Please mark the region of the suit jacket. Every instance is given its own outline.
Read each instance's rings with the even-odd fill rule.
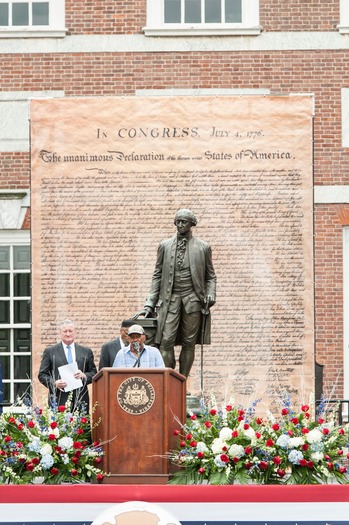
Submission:
[[[58,367],[68,364],[62,342],[44,349],[38,376],[39,381],[49,389],[49,395],[48,400],[50,407],[54,404],[61,405],[65,405],[68,399],[70,393],[56,389],[54,385],[55,381],[60,378]],[[72,404],[71,409],[80,408],[80,403],[85,403],[87,413],[89,410],[89,395],[87,385],[92,383],[92,378],[97,372],[94,362],[94,357],[91,349],[75,343],[76,360],[78,367],[86,376],[82,387],[73,391]]]
[[[109,341],[104,344],[101,349],[99,364],[99,370],[106,367],[112,367],[116,356],[119,351],[121,347],[120,337]]]
[[[160,344],[171,298],[175,272],[177,241],[177,235],[169,239],[162,241],[159,246],[157,254],[157,259],[151,285],[151,289],[146,301],[145,306],[149,306],[156,309],[157,313],[157,331],[155,339],[155,344]],[[213,266],[212,259],[212,251],[210,245],[206,242],[198,238],[192,236],[188,241],[187,246],[191,274],[193,285],[197,297],[200,301],[204,311],[206,307],[204,300],[207,295],[216,296],[216,277]],[[204,337],[203,342],[210,345],[210,315],[205,315]],[[199,339],[201,339],[201,332],[199,332]],[[197,344],[202,342],[198,339]]]

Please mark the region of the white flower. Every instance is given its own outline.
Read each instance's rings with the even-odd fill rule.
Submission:
[[[58,441],[58,446],[60,446],[64,451],[70,449],[68,448],[72,447],[74,442],[72,438],[67,436],[62,438]]]
[[[228,427],[223,427],[220,431],[219,435],[220,439],[226,441],[230,439],[231,439],[232,435],[232,430]]]
[[[318,442],[322,440],[323,435],[318,429],[314,429],[310,431],[308,432],[310,433],[306,434],[306,439],[308,442],[309,443],[313,443]]]
[[[225,442],[219,438],[215,438],[212,443],[211,448],[213,453],[215,454],[222,453],[223,451],[223,447],[226,447],[226,442]]]
[[[295,448],[304,444],[304,439],[301,437],[292,437],[294,438],[290,438],[288,442],[288,448]]]
[[[311,458],[314,462],[318,462],[322,460],[324,458],[324,454],[321,452],[315,452],[311,454]]]
[[[51,445],[49,444],[44,444],[42,448],[40,449],[40,453],[43,457],[44,456],[52,454],[53,450]]]
[[[251,427],[247,428],[249,429],[243,429],[243,434],[249,438],[252,439],[256,438],[255,437],[255,432],[253,428]]]
[[[34,479],[33,477],[32,484],[37,484],[35,485],[42,484],[43,484],[45,480],[46,479],[42,476],[36,476]]]
[[[228,453],[231,457],[235,457],[240,458],[244,456],[245,455],[245,451],[243,446],[236,444],[234,444],[229,448]]]
[[[208,448],[204,442],[200,441],[197,444],[196,448],[197,452],[203,452],[203,453],[209,450],[208,449]]]

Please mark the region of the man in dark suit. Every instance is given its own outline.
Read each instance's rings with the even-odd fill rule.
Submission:
[[[130,341],[128,337],[128,328],[135,324],[135,319],[128,319],[122,321],[120,329],[120,335],[116,338],[109,341],[104,344],[101,349],[99,364],[99,370],[106,367],[112,367],[116,356],[120,349],[130,344]]]
[[[69,363],[76,361],[78,369],[73,378],[82,380],[83,386],[74,390],[72,394],[71,410],[82,409],[82,402],[86,408],[87,413],[89,410],[89,395],[87,387],[92,381],[93,376],[97,373],[92,350],[88,348],[75,343],[76,332],[73,321],[65,320],[60,327],[60,332],[61,342],[52,346],[48,347],[44,350],[38,376],[40,382],[49,389],[49,405],[65,405],[71,392],[65,392],[66,382],[61,379],[58,368]]]
[[[154,344],[158,345],[166,366],[175,369],[175,360],[174,345],[181,344],[182,346],[179,358],[179,372],[188,378],[195,356],[195,344],[210,344],[210,307],[215,304],[216,288],[216,276],[213,268],[211,247],[208,243],[192,235],[192,227],[197,225],[197,219],[190,209],[180,209],[175,216],[174,223],[177,229],[177,235],[161,242],[158,248],[157,259],[153,275],[150,292],[146,300],[144,311],[146,317],[153,317],[155,309],[157,314],[157,331]]]

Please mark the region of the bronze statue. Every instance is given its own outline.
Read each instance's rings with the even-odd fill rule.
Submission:
[[[211,248],[208,243],[192,236],[192,227],[197,225],[197,219],[190,209],[180,209],[175,216],[174,223],[177,228],[177,235],[161,242],[158,248],[156,264],[152,279],[151,289],[144,307],[145,317],[153,317],[155,309],[157,314],[157,330],[154,343],[158,345],[166,366],[172,368],[176,366],[174,349],[174,345],[181,345],[181,350],[179,358],[179,372],[188,378],[194,360],[196,344],[210,344],[211,338],[210,307],[215,304],[216,284],[216,277],[213,266]]]

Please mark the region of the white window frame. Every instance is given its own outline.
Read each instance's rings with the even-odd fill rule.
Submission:
[[[31,378],[25,379],[14,379],[14,358],[15,354],[13,346],[13,330],[20,328],[31,328],[31,323],[26,323],[14,324],[13,313],[13,306],[14,292],[11,285],[10,297],[7,297],[10,301],[11,316],[10,323],[2,324],[0,326],[1,329],[11,329],[10,364],[10,378],[3,379],[3,384],[10,384],[10,394],[11,402],[15,402],[14,395],[14,383],[22,383],[28,385],[28,388],[31,384]],[[29,230],[9,230],[7,231],[0,231],[0,243],[3,247],[5,245],[11,246],[11,259],[13,255],[13,246],[21,246],[25,245],[30,246],[30,234]],[[21,352],[20,356],[31,356],[32,352]],[[13,261],[11,261],[10,270],[11,274],[15,273],[13,266]],[[31,267],[27,270],[21,270],[21,273],[31,273]],[[22,297],[19,299],[27,299],[31,300],[31,297]]]
[[[349,34],[349,0],[340,0],[340,22],[337,28],[340,34]]]
[[[159,0],[147,0],[147,24],[143,29],[145,36],[185,36],[216,35],[220,36],[225,35],[259,35],[262,29],[259,23],[259,0],[242,0],[242,23],[216,23],[192,24],[183,23],[169,24],[164,22],[164,15],[163,0],[160,3],[162,8],[159,8]]]
[[[65,28],[65,0],[44,0],[49,2],[49,26],[33,26],[35,25],[27,26],[0,26],[0,38],[25,38],[64,37],[67,31]],[[7,3],[12,4],[25,1],[26,0],[0,0],[0,3]],[[27,3],[31,4],[35,0],[31,0]]]

